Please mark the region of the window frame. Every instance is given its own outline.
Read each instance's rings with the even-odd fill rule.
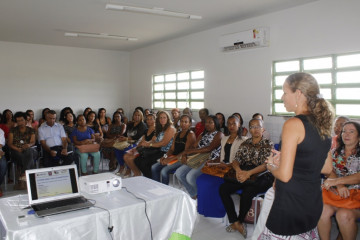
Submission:
[[[205,94],[205,70],[191,70],[187,71],[176,72],[163,74],[156,74],[152,76],[152,108],[160,110],[170,110],[174,107],[167,107],[165,102],[175,102],[175,108],[184,108],[183,106],[179,107],[179,103],[183,103],[186,102],[187,106],[193,110],[198,110],[202,108],[196,108],[192,107],[192,103],[203,103],[203,106],[205,106],[205,100],[204,102]],[[203,71],[203,78],[192,78],[192,72],[198,72]],[[191,94],[195,92],[201,92],[204,94],[203,98],[192,98]],[[192,88],[192,84],[197,82],[203,82],[204,85],[203,88]],[[187,89],[178,89],[178,83],[186,83],[190,84]],[[189,73],[189,79],[179,80],[179,74]],[[175,84],[175,89],[167,90],[165,84],[171,84],[171,83]],[[163,90],[155,90],[155,84],[163,84]],[[184,99],[178,97],[178,93],[187,93],[188,97]],[[166,97],[166,93],[175,93],[175,98],[171,98],[167,99]],[[156,99],[154,95],[158,93],[163,93],[163,99]],[[166,76],[175,74],[175,80],[166,80]],[[164,80],[161,82],[155,82],[155,77],[163,76]],[[155,102],[162,102],[164,108],[157,107],[155,106]]]
[[[337,68],[337,58],[343,56],[356,55],[360,54],[360,52],[352,52],[350,53],[334,54],[330,54],[318,56],[310,57],[305,57],[283,60],[279,60],[273,61],[272,66],[272,91],[271,98],[272,96],[271,109],[272,115],[277,116],[295,116],[291,113],[275,112],[275,104],[282,103],[284,102],[280,99],[276,99],[276,90],[282,90],[282,86],[276,85],[276,77],[281,76],[288,76],[291,74],[298,72],[306,72],[312,74],[327,73],[331,73],[331,83],[325,84],[319,84],[321,90],[325,88],[330,89],[331,93],[331,99],[326,99],[331,103],[335,110],[336,115],[339,116],[336,112],[336,104],[356,104],[360,105],[360,100],[352,100],[336,99],[336,90],[343,88],[360,88],[360,83],[337,83],[337,73],[344,72],[360,71],[360,65],[356,66]],[[304,70],[304,61],[314,59],[327,58],[325,57],[330,57],[332,61],[332,67],[324,69],[318,69]],[[299,61],[299,71],[292,71],[276,72],[276,64],[284,62],[290,62],[293,61]],[[359,118],[360,113],[359,115],[347,115],[348,117],[353,118]]]

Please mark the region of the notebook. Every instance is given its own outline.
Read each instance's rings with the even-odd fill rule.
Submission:
[[[65,165],[65,166],[45,168],[26,170],[26,175],[29,204],[34,210],[36,215],[40,217],[76,210],[81,209],[88,208],[95,205],[79,194],[79,189],[77,169],[76,165]]]

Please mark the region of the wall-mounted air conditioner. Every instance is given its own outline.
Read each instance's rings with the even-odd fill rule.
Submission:
[[[269,28],[263,27],[258,27],[260,28],[256,28],[236,33],[224,35],[220,37],[220,46],[222,51],[227,52],[239,50],[244,49],[248,49],[260,47],[264,47],[269,46],[269,33]]]

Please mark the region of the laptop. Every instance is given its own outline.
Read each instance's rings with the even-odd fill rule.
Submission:
[[[80,209],[88,208],[94,205],[94,204],[79,194],[79,189],[77,169],[76,165],[66,165],[64,166],[26,170],[26,175],[29,203],[37,216],[42,217]]]

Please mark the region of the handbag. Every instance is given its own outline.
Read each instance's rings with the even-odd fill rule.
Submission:
[[[100,148],[100,144],[96,143],[92,144],[78,145],[75,145],[75,146],[80,152],[81,153],[87,153],[98,152]]]
[[[201,169],[202,173],[203,173],[214,176],[222,178],[224,178],[224,175],[231,169],[232,169],[231,165],[227,165],[229,164],[225,165],[206,165]]]
[[[349,190],[351,195],[347,198],[343,198],[338,194],[334,193],[334,191],[323,189],[322,192],[323,202],[326,204],[337,207],[341,208],[354,209],[360,208],[360,191],[357,189],[353,189]]]
[[[199,153],[189,156],[188,156],[186,165],[187,165],[191,168],[196,169],[200,167],[209,159],[210,153],[211,152],[206,152],[208,153]]]
[[[224,179],[225,180],[233,182],[240,182],[237,179],[236,174],[236,170],[233,168],[231,168],[226,174],[225,172]],[[256,181],[259,174],[258,172],[258,174],[254,174],[249,177],[251,178],[247,180],[243,183],[254,183]]]
[[[256,218],[257,220],[260,214],[261,206],[261,202],[254,199],[252,201],[252,204],[248,212],[245,217],[244,222],[251,224],[254,224],[255,212],[255,202],[257,205]]]
[[[113,147],[119,150],[123,150],[129,146],[130,146],[130,143],[127,141],[116,141],[113,145]]]
[[[104,148],[109,148],[113,147],[113,146],[115,143],[115,139],[104,139],[101,143],[101,147]]]

